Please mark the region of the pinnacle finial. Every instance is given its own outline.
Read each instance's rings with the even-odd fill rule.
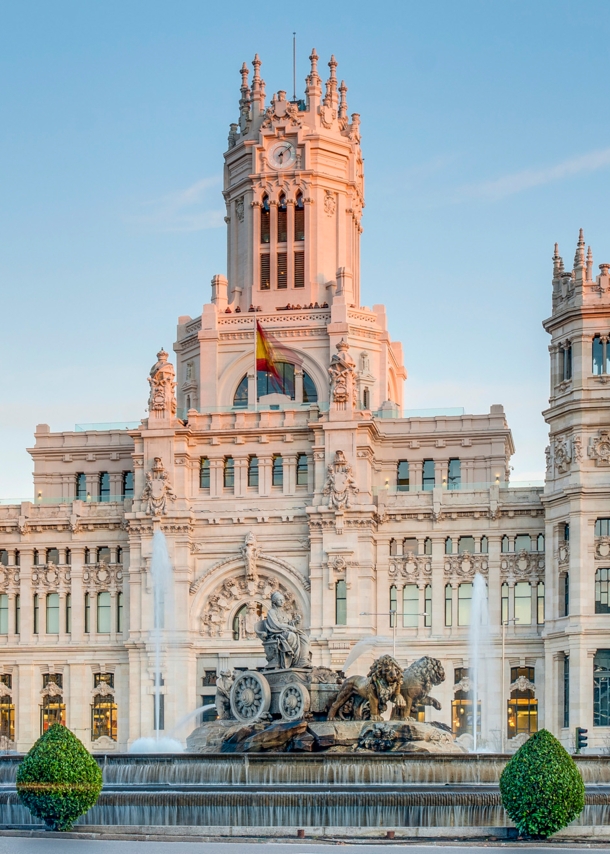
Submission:
[[[559,253],[558,243],[554,243],[553,266],[553,277],[558,278],[562,270],[562,259]]]
[[[330,71],[330,75],[331,79],[336,80],[336,69],[338,64],[336,60],[334,55],[331,55],[331,58],[328,64]]]
[[[593,255],[592,251],[591,246],[588,246],[586,259],[586,263],[587,281],[593,281]]]
[[[348,112],[348,107],[346,98],[346,94],[348,90],[344,80],[342,80],[339,89],[340,94],[339,111],[339,118],[347,118]]]
[[[260,80],[260,67],[262,63],[257,52],[252,62],[253,70],[254,68],[253,75],[253,82]]]
[[[242,79],[242,83],[241,88],[243,90],[248,88],[248,82],[249,70],[247,64],[244,62],[241,67],[240,72]]]
[[[584,233],[582,227],[579,231],[579,236],[577,245],[574,262],[575,267],[583,266],[584,268],[585,262],[585,248]]]
[[[319,77],[317,69],[317,65],[319,58],[315,48],[312,48],[312,52],[309,58],[311,65],[311,69],[310,76],[313,80]]]

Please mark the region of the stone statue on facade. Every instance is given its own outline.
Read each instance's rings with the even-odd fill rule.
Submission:
[[[165,470],[162,461],[160,457],[155,457],[152,468],[146,475],[146,483],[141,497],[143,501],[146,501],[146,507],[145,512],[150,515],[158,517],[164,515],[167,511],[167,504],[168,500],[174,501],[176,496],[171,487],[168,474]]]
[[[218,718],[221,720],[227,720],[232,719],[230,700],[230,696],[231,688],[234,682],[235,675],[233,671],[229,670],[222,670],[216,680],[216,689],[215,702]]]
[[[162,349],[157,354],[157,361],[151,369],[148,379],[150,390],[148,405],[150,414],[159,418],[168,418],[176,415],[176,406],[175,389],[176,385],[174,367],[168,360],[168,353]]]
[[[263,643],[267,660],[267,667],[281,669],[301,667],[309,667],[311,663],[311,657],[309,640],[305,632],[298,627],[301,621],[299,614],[294,618],[289,617],[284,608],[285,602],[284,596],[277,590],[271,597],[271,604],[266,617],[257,624],[255,630],[257,635]]]
[[[260,554],[261,549],[257,546],[257,537],[250,531],[245,538],[244,544],[241,548],[241,552],[243,557],[246,569],[246,577],[247,581],[257,581],[257,560]]]
[[[355,480],[352,473],[352,467],[348,462],[343,451],[336,451],[334,461],[327,468],[327,477],[324,489],[324,494],[329,496],[329,507],[338,510],[342,510],[350,507],[350,497],[358,492]]]
[[[356,365],[349,352],[349,345],[343,338],[336,346],[337,354],[333,355],[328,371],[331,385],[331,398],[338,408],[346,410],[354,407],[356,403]]]

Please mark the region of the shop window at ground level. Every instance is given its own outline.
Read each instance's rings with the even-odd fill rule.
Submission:
[[[117,706],[112,697],[101,695],[95,695],[92,706],[91,737],[93,741],[102,737],[106,737],[116,741],[117,739],[117,721],[118,715]]]
[[[5,739],[12,742],[15,740],[15,708],[10,695],[0,696],[0,747],[2,747],[2,740]],[[0,693],[1,695],[1,686]]]
[[[44,697],[41,709],[41,734],[44,734],[53,724],[58,723],[65,726],[66,722],[66,707],[63,701],[63,697],[59,695],[55,696],[48,696]]]
[[[531,734],[537,732],[538,717],[537,706],[537,701],[534,696],[533,691],[529,690],[523,691],[514,691],[507,703],[507,737],[512,738],[521,734]]]
[[[474,716],[473,703],[471,694],[463,691],[457,691],[452,702],[452,730],[455,737],[468,733],[474,736]],[[477,735],[481,734],[481,701],[477,702]]]

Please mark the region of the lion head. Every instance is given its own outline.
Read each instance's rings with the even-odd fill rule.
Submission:
[[[441,684],[445,679],[445,672],[440,660],[428,656],[424,656],[417,660],[405,670],[404,675],[405,681],[416,681],[429,686]]]
[[[391,655],[384,655],[374,661],[369,670],[368,675],[369,679],[389,685],[394,685],[402,681],[402,670],[396,660]]]

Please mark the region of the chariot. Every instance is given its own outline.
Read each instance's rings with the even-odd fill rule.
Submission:
[[[341,680],[339,674],[322,667],[296,667],[281,669],[263,668],[259,670],[251,670],[240,673],[235,679],[230,691],[230,704],[233,717],[243,723],[253,723],[271,718],[290,722],[294,722],[310,716],[314,719],[325,720],[329,709],[338,692]]]

